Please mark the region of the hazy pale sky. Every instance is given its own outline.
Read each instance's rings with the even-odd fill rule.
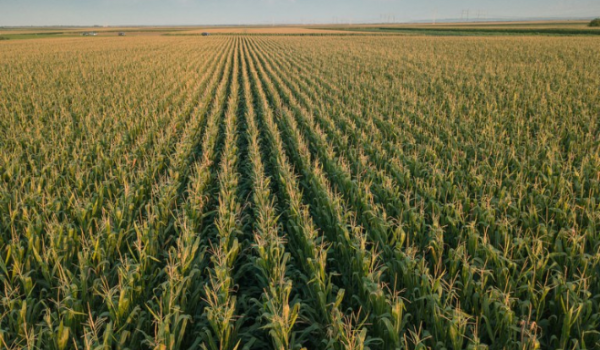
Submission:
[[[379,22],[394,20],[400,22],[438,19],[456,19],[465,18],[474,19],[497,18],[512,19],[538,17],[589,17],[600,16],[600,0],[0,0],[0,26],[33,25],[122,25],[245,24],[288,23]]]

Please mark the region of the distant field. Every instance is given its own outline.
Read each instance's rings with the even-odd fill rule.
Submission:
[[[600,28],[592,28],[588,27],[588,22],[578,22],[506,22],[502,23],[498,22],[488,23],[449,23],[427,24],[364,25],[350,26],[346,27],[342,26],[333,26],[326,28],[351,31],[405,34],[414,35],[526,35],[600,35]]]
[[[0,35],[11,34],[36,34],[59,33],[65,34],[72,33],[78,33],[90,31],[95,31],[99,33],[109,33],[122,31],[127,32],[146,32],[150,33],[155,32],[169,32],[187,30],[194,27],[38,27],[40,28],[35,27],[21,28],[16,27],[14,28],[0,28]]]
[[[51,36],[62,37],[70,37],[79,35],[83,32],[95,31],[100,36],[115,36],[120,32],[124,32],[128,35],[163,35],[167,34],[188,35],[198,35],[205,32],[216,34],[322,34],[349,34],[347,30],[323,29],[308,27],[279,26],[277,27],[213,27],[199,28],[183,27],[171,28],[153,27],[95,28],[60,28],[0,29],[0,36],[12,39],[46,38]]]
[[[82,32],[97,32],[99,37],[106,36],[117,36],[119,32],[125,32],[127,36],[154,36],[190,30],[189,28],[185,27],[167,28],[169,27],[122,27],[98,28],[94,27],[84,28],[58,28],[24,28],[4,29],[0,28],[0,37],[16,40],[19,39],[33,39],[69,37],[81,36]]]
[[[468,22],[446,23],[438,23],[434,26],[447,27],[452,27],[493,28],[504,29],[511,28],[515,29],[547,28],[560,28],[583,29],[588,28],[589,21],[540,21],[520,22],[517,21],[513,22]],[[406,25],[406,26],[421,27],[426,27],[434,25],[430,23],[423,23],[419,24]]]
[[[38,39],[56,37],[69,37],[78,36],[87,31],[96,31],[99,36],[117,36],[118,32],[125,32],[127,36],[187,35],[199,35],[205,32],[217,35],[239,34],[256,35],[329,35],[362,34],[409,35],[432,35],[436,36],[479,35],[491,36],[498,35],[600,35],[600,28],[587,28],[587,22],[491,22],[489,23],[440,23],[435,25],[429,24],[400,24],[360,25],[346,26],[340,25],[318,26],[264,26],[232,27],[117,27],[63,28],[22,28],[0,29],[0,37],[8,40],[27,39]]]
[[[178,34],[200,34],[204,32],[224,34],[342,34],[347,33],[346,31],[331,29],[323,29],[307,27],[227,27],[219,27],[217,28],[204,28],[187,31],[178,32]]]

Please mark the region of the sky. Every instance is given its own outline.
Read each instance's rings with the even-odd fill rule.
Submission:
[[[402,22],[456,19],[482,20],[489,19],[572,18],[600,17],[600,0],[395,0],[0,0],[0,26],[10,26],[31,25],[36,26],[59,25],[200,25],[253,24],[286,24],[386,22],[391,21]]]

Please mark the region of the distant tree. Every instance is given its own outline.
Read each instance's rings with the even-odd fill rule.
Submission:
[[[600,18],[597,18],[593,20],[589,23],[589,27],[600,27]]]
[[[9,38],[8,37],[4,37],[0,36],[0,41],[3,40],[9,40]]]

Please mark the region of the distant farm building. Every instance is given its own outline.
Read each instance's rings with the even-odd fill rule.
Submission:
[[[203,31],[202,36],[208,36],[211,35],[207,32],[204,32]]]
[[[83,31],[82,36],[97,36],[97,32],[84,32]]]
[[[126,35],[125,32],[120,32],[119,31],[118,36],[125,36]]]

